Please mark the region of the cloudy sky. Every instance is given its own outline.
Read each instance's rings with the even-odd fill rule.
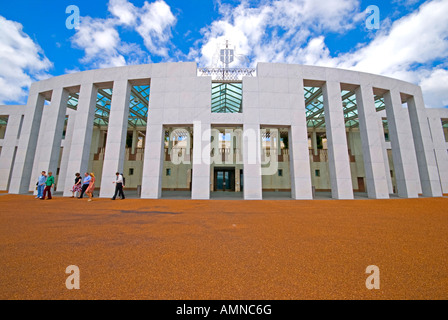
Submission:
[[[9,1],[3,0],[0,9],[0,104],[24,104],[30,82],[67,73],[105,67],[157,62],[196,61],[199,66],[218,66],[217,48],[228,39],[240,55],[234,66],[255,66],[257,62],[283,62],[336,67],[364,71],[394,77],[422,85],[427,107],[448,107],[448,0],[432,0],[428,1],[408,0],[376,1],[342,0],[158,0],[35,0]],[[370,29],[365,26],[370,13],[365,10],[371,5],[377,5],[380,11],[380,29]],[[80,23],[77,29],[68,29],[65,22],[71,15],[65,11],[69,5],[77,5],[80,13]]]

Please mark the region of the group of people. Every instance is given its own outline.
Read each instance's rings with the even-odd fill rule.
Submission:
[[[78,199],[82,199],[85,193],[89,197],[88,201],[92,201],[94,195],[95,185],[95,176],[93,172],[86,172],[83,179],[80,173],[75,173],[75,182],[72,188],[72,197],[70,198],[75,198],[75,193]],[[45,199],[48,193],[48,199],[52,199],[51,189],[54,187],[55,183],[54,177],[50,171],[47,176],[46,171],[42,171],[42,172],[38,179],[37,186],[37,194],[36,199],[46,200]],[[115,184],[115,191],[114,195],[111,200],[115,200],[118,195],[121,199],[125,199],[123,188],[125,187],[125,180],[122,173],[116,172],[116,180],[111,182]]]
[[[72,197],[70,198],[74,198],[76,193],[81,194],[76,198],[81,199],[82,199],[84,194],[85,194],[89,197],[88,201],[92,201],[94,189],[95,189],[95,176],[93,172],[89,173],[90,172],[87,172],[83,175],[85,175],[84,179],[82,179],[80,173],[76,173],[75,176],[75,183],[72,188]]]
[[[37,189],[37,194],[36,199],[45,200],[45,199],[48,193],[48,200],[52,199],[51,189],[54,187],[55,181],[52,172],[48,172],[48,176],[45,171],[42,171],[40,176],[39,176],[37,184],[36,183]]]
[[[92,201],[94,189],[95,189],[95,177],[93,172],[91,173],[86,172],[84,175],[84,179],[82,179],[80,173],[76,173],[75,178],[75,182],[72,189],[72,198],[75,198],[75,193],[79,194],[78,199],[82,199],[84,194],[88,194],[89,200],[87,201]],[[124,184],[124,180],[123,175],[116,171],[116,180],[112,182],[115,184],[115,192],[112,200],[116,199],[117,195],[122,199],[126,199],[123,190]]]

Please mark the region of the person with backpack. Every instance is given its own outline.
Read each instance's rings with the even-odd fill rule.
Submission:
[[[125,180],[123,176],[123,174],[121,174],[118,172],[116,172],[116,180],[112,182],[115,183],[115,191],[114,195],[111,200],[115,200],[117,196],[117,195],[121,197],[122,200],[125,199],[125,194],[124,196],[123,188],[125,185]]]

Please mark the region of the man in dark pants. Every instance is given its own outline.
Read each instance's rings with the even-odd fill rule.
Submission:
[[[51,189],[54,187],[54,183],[55,181],[53,175],[52,177],[52,172],[50,172],[48,173],[48,177],[46,180],[45,184],[45,188],[41,200],[45,200],[46,195],[48,192],[48,198],[49,200],[52,199]]]
[[[88,187],[90,183],[91,177],[89,173],[87,171],[85,174],[85,177],[83,181],[82,190],[80,196],[77,198],[79,199],[83,198],[83,196]]]
[[[115,200],[117,196],[117,194],[122,198],[120,199],[125,199],[125,196],[123,190],[124,183],[123,179],[123,175],[118,172],[116,172],[116,180],[112,183],[115,183],[116,186],[114,195],[111,200]]]

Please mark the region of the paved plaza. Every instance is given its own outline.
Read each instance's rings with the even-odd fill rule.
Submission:
[[[314,200],[310,201],[276,200],[251,201],[235,200],[191,200],[169,199],[152,200],[134,199],[114,201],[96,198],[92,201],[56,197],[52,200],[39,201],[30,195],[1,195],[0,200],[0,299],[305,299],[448,299],[448,250],[448,198],[434,198],[373,200]],[[68,275],[64,272],[69,265],[77,265],[80,271],[80,290],[68,290],[64,284]],[[367,290],[365,284],[368,275],[365,271],[370,264],[380,268],[380,290]]]

